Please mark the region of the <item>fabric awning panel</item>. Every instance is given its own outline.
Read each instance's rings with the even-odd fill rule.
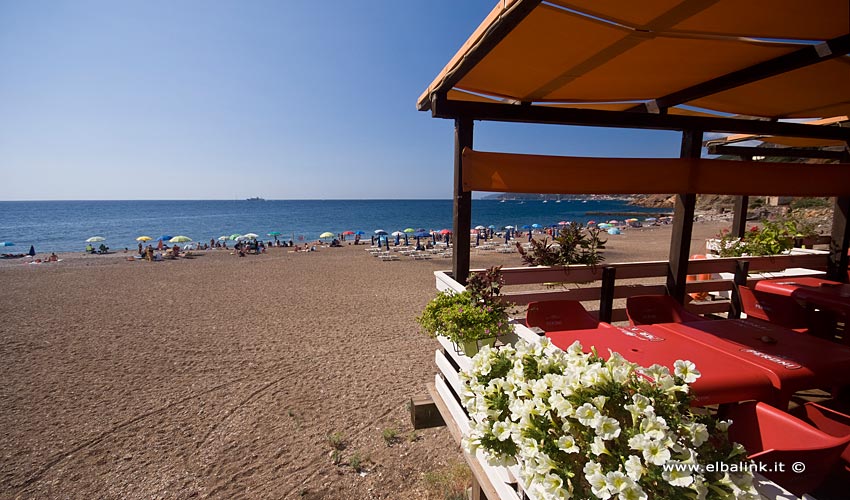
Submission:
[[[693,193],[739,195],[830,196],[850,195],[850,170],[845,165],[693,159],[590,158],[483,152],[465,148],[463,152],[463,190],[523,193],[578,194],[654,194]]]

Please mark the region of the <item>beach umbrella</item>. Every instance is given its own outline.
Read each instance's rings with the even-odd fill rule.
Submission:
[[[159,241],[165,241],[169,240],[174,236],[168,235],[162,235],[158,238],[156,239]]]
[[[323,238],[330,238],[334,237],[334,233],[328,232],[324,232],[318,237]]]
[[[614,235],[618,235],[621,234],[621,230],[615,227],[613,227],[607,230],[608,234]]]
[[[358,235],[363,235],[366,233],[362,231],[357,231],[353,234]]]
[[[148,236],[140,236],[136,238],[136,241],[143,242],[145,242],[151,240],[152,238]]]
[[[281,234],[281,233],[277,231],[273,231],[268,233],[267,232],[267,236],[271,236],[273,237],[280,236]]]
[[[413,236],[417,238],[429,237],[432,235],[431,234],[424,230],[420,230],[413,233]]]
[[[474,228],[474,229],[478,230],[482,230],[486,229],[483,225],[479,225]]]
[[[245,233],[247,234],[243,235],[245,238],[250,239],[257,239],[258,237],[258,235],[254,233]]]
[[[228,239],[232,240],[236,240],[242,236],[241,234],[236,233],[229,235]]]
[[[349,231],[345,231],[341,234],[346,235],[355,235],[355,232],[348,230]]]
[[[94,236],[92,237],[91,237],[86,240],[85,241],[89,243],[102,242],[106,240],[106,238],[99,236]]]
[[[169,243],[183,243],[190,242],[193,240],[187,236],[182,235],[178,235],[173,237],[168,240]]]
[[[645,218],[645,221],[648,222],[653,222],[657,221],[657,218],[653,217],[648,217],[650,218]]]
[[[399,237],[404,236],[405,233],[402,231],[395,231],[391,233],[392,236]]]
[[[444,235],[453,233],[452,232],[452,231],[448,229],[443,229],[439,231],[439,234]]]
[[[375,236],[376,235],[387,235],[388,233],[382,229],[378,229],[374,231]]]
[[[570,223],[566,221],[561,220],[563,221],[558,222],[557,225],[562,225],[560,226],[567,225]]]
[[[218,237],[219,242],[220,241],[224,241],[229,239],[229,236],[225,235]]]
[[[617,220],[609,220],[608,223],[611,224],[615,225],[619,223],[619,221]]]
[[[494,225],[489,225],[488,228],[491,229],[496,229],[496,226]]]
[[[511,225],[507,225],[509,226],[505,226],[505,229],[511,230],[515,228],[515,226]]]
[[[526,224],[526,225],[521,226],[521,230],[522,229],[526,230],[531,229],[531,226]]]
[[[408,234],[416,232],[416,230],[412,228],[408,227],[409,228],[403,229],[404,233],[408,233]]]
[[[531,227],[535,229],[539,229],[543,227],[540,224],[536,223],[532,224]]]
[[[12,242],[5,241],[1,242],[0,241],[0,246],[6,247],[8,246],[12,246],[16,245]]]

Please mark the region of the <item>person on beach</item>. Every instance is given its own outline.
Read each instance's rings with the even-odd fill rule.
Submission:
[[[46,260],[49,262],[56,262],[59,260],[57,255],[55,253],[51,253],[50,257]]]
[[[140,242],[139,241],[138,248],[138,252],[140,256],[143,255],[143,244]]]

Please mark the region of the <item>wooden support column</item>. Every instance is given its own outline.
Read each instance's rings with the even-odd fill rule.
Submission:
[[[696,193],[682,193],[676,195],[672,235],[669,256],[669,263],[667,281],[667,288],[670,295],[680,303],[684,302],[686,282],[696,200]],[[683,132],[680,158],[701,158],[701,153],[703,132],[699,130],[687,130]]]
[[[599,310],[599,320],[605,322],[610,323],[612,319],[613,309],[613,304],[616,280],[616,267],[608,266],[603,268],[602,276],[601,291]]]
[[[733,212],[733,221],[732,223],[731,234],[736,237],[741,238],[744,236],[746,229],[746,223],[749,200],[749,196],[743,195],[735,197]],[[741,159],[751,161],[753,160],[753,156],[742,156]]]
[[[738,288],[740,286],[745,286],[747,285],[749,266],[749,261],[737,261],[736,264],[734,278],[734,286],[731,293],[730,310],[728,314],[728,319],[737,319],[741,317],[742,310],[740,294]]]
[[[743,237],[746,231],[747,212],[748,208],[749,198],[748,196],[736,196],[734,204],[734,211],[731,234],[739,238]]]
[[[454,279],[460,284],[466,285],[470,267],[470,237],[471,215],[471,192],[463,189],[463,161],[462,152],[465,147],[473,148],[473,119],[459,118],[455,121],[454,181],[453,212],[453,235],[454,241],[452,270]]]
[[[845,196],[835,198],[834,207],[832,231],[830,245],[830,253],[827,272],[827,279],[848,283],[848,248],[850,248],[850,197]]]

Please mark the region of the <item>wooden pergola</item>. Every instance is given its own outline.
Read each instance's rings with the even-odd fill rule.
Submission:
[[[731,0],[579,1],[501,0],[418,100],[418,109],[455,122],[453,278],[464,284],[470,268],[471,191],[576,194],[676,193],[676,201],[666,289],[680,301],[684,296],[696,195],[700,193],[739,195],[738,213],[745,213],[747,195],[835,196],[828,276],[846,283],[850,237],[850,131],[845,118],[805,124],[781,119],[820,119],[850,114],[850,1],[826,0],[815,3],[786,0],[739,2]],[[473,149],[473,124],[475,120],[668,130],[682,132],[681,153],[679,159],[587,158],[482,152]],[[784,138],[792,144],[782,152],[808,158],[820,154],[800,146],[842,146],[842,150],[827,155],[840,163],[808,164],[753,161],[756,151],[737,150],[740,161],[702,159],[704,133],[717,132]]]

